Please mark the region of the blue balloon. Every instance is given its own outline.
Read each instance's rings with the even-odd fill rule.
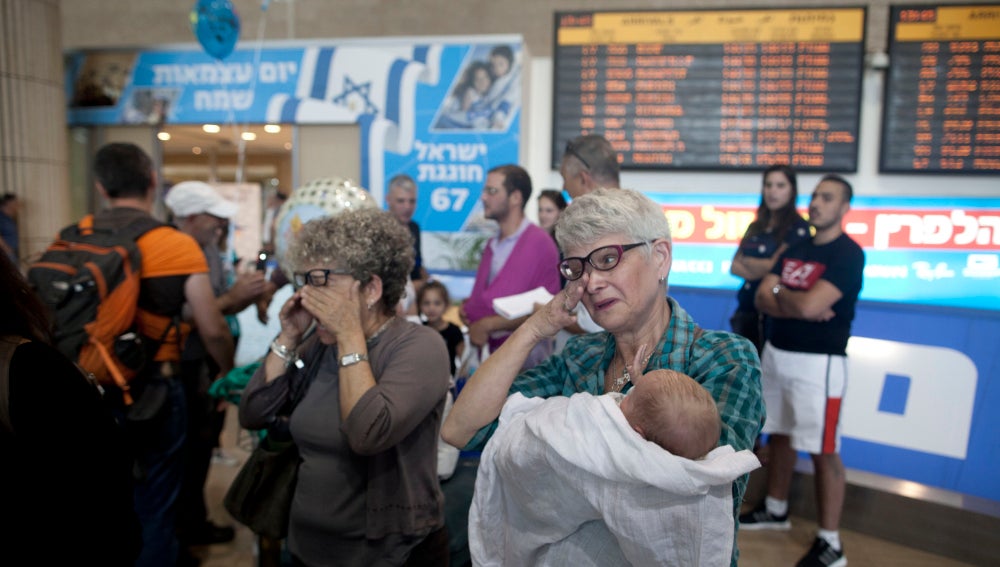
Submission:
[[[228,56],[233,50],[238,40],[240,28],[240,20],[229,0],[197,0],[190,14],[192,29],[199,42],[208,54],[220,60]]]

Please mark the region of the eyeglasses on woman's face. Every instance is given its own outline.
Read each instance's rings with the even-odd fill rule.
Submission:
[[[304,272],[298,272],[293,274],[293,282],[297,289],[307,285],[318,287],[326,286],[330,275],[351,275],[351,271],[344,269],[315,269]]]
[[[558,268],[563,277],[569,281],[574,281],[580,278],[584,273],[587,262],[597,270],[604,271],[612,270],[619,264],[624,252],[643,245],[648,242],[639,242],[625,245],[610,245],[601,247],[592,251],[585,257],[572,257],[564,258],[559,264]]]

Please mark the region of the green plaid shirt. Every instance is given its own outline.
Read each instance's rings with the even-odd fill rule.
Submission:
[[[666,298],[670,305],[671,319],[654,352],[660,354],[651,357],[644,372],[657,369],[669,369],[689,375],[707,389],[716,401],[722,423],[719,445],[731,445],[735,450],[752,449],[764,423],[765,413],[761,390],[761,374],[759,358],[754,347],[747,339],[729,332],[706,330],[696,337],[697,325],[688,313],[672,298]],[[616,341],[609,332],[599,332],[570,338],[562,351],[519,375],[512,384],[510,393],[519,392],[528,397],[570,396],[579,392],[587,392],[597,395],[604,393],[604,376],[616,352]],[[495,420],[476,433],[464,449],[481,451],[498,425]],[[748,474],[733,483],[734,518],[738,525],[739,508],[745,491]],[[734,538],[733,566],[737,557]]]

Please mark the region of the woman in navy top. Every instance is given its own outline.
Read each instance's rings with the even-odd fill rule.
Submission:
[[[760,280],[769,273],[779,256],[791,245],[810,236],[808,222],[796,211],[797,183],[795,171],[787,165],[775,164],[766,169],[763,175],[761,198],[755,221],[750,224],[731,262],[731,273],[745,280],[737,293],[738,306],[730,321],[733,331],[751,340],[760,354],[767,335],[765,317],[754,308],[754,298]]]

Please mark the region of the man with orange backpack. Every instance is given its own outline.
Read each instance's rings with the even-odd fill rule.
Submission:
[[[184,391],[179,378],[180,350],[191,327],[181,316],[186,302],[207,351],[225,374],[233,365],[234,348],[231,333],[216,303],[204,255],[194,239],[171,226],[157,222],[150,216],[156,196],[157,178],[152,159],[134,144],[110,143],[99,149],[93,166],[97,189],[108,201],[111,207],[63,230],[60,238],[29,271],[29,279],[54,314],[56,346],[102,382],[107,396],[120,411],[135,458],[134,489],[136,512],[142,525],[143,547],[135,565],[174,567],[180,550],[175,533],[175,509],[183,471],[182,451],[187,421]],[[101,304],[89,310],[91,321],[65,312],[75,300]],[[109,271],[101,262],[107,256],[118,258],[119,271]],[[74,256],[89,255],[95,259],[73,266]],[[125,321],[113,320],[113,313],[126,313]],[[120,273],[116,281],[109,281],[110,273]],[[59,276],[75,271],[74,277]]]

